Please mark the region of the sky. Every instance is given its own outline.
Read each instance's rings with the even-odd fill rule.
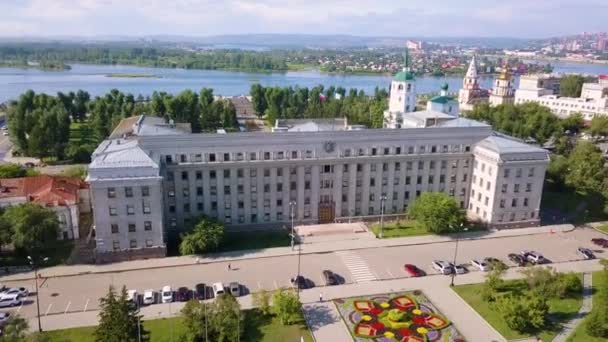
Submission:
[[[586,32],[608,31],[608,0],[359,0],[0,0],[0,13],[4,13],[0,25],[0,36],[129,36],[166,35],[205,36],[228,34],[268,33],[382,36],[408,37],[467,36],[539,38]]]

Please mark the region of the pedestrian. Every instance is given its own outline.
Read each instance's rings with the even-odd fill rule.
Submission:
[[[229,262],[228,267],[229,272],[231,269],[231,265]]]
[[[320,293],[319,298],[319,302],[323,302],[323,297],[322,293]]]

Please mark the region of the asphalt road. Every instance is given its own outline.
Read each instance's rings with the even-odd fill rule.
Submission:
[[[166,268],[119,272],[108,274],[91,274],[45,279],[41,280],[40,295],[40,309],[43,316],[61,315],[78,312],[89,312],[98,309],[98,299],[106,293],[109,285],[137,290],[141,293],[147,289],[159,290],[165,285],[170,285],[175,289],[181,286],[193,287],[197,283],[205,283],[209,285],[217,281],[226,284],[232,281],[238,281],[246,294],[261,289],[271,290],[290,286],[289,279],[297,273],[298,261],[297,255],[276,257],[244,260],[232,263],[230,271],[226,262]],[[329,269],[341,276],[346,284],[355,283],[363,269],[365,274],[369,271],[377,280],[398,279],[408,277],[403,270],[403,263],[415,264],[431,275],[437,274],[431,267],[431,262],[436,259],[451,261],[454,255],[455,241],[429,244],[354,250],[347,252],[357,257],[358,262],[354,263],[344,258],[344,252],[333,252],[301,255],[301,274],[317,285],[322,284],[321,272],[325,269]],[[458,263],[467,263],[471,258],[496,257],[511,265],[506,257],[508,253],[530,250],[538,251],[555,264],[582,259],[576,253],[577,247],[584,246],[596,250],[597,257],[605,257],[604,253],[590,242],[591,238],[604,236],[600,233],[589,229],[578,229],[573,232],[510,237],[459,242]],[[36,316],[35,295],[30,295],[27,302],[20,307],[9,309],[29,318]],[[6,286],[23,286],[33,289],[34,281],[5,281]],[[471,267],[470,272],[479,272]],[[153,305],[148,310],[155,310]]]

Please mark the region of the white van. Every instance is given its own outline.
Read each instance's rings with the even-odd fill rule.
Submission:
[[[225,293],[225,289],[222,283],[221,282],[217,282],[212,285],[213,293],[214,293],[214,297],[218,297],[220,295]]]

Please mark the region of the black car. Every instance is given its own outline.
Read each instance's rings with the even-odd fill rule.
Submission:
[[[188,301],[190,299],[191,291],[186,287],[179,287],[176,293],[176,300],[182,302]]]
[[[484,260],[485,262],[489,264],[491,269],[493,269],[496,267],[500,267],[504,269],[508,268],[508,267],[504,262],[499,259],[492,257],[486,257]]]
[[[525,266],[526,262],[526,260],[521,255],[513,253],[509,253],[508,256],[509,260],[510,260],[518,266]]]
[[[194,297],[199,300],[203,300],[206,299],[206,285],[203,283],[199,283],[195,285],[194,293]]]
[[[338,283],[336,275],[331,271],[329,270],[323,270],[322,272],[323,278],[325,282],[325,285],[329,286],[333,285],[337,285]]]
[[[595,257],[593,253],[590,249],[582,247],[579,247],[577,250],[578,254],[580,254],[583,258],[588,260],[590,259],[594,259]]]
[[[293,287],[295,287],[299,289],[306,289],[310,287],[311,287],[308,280],[302,276],[300,275],[290,280]]]

